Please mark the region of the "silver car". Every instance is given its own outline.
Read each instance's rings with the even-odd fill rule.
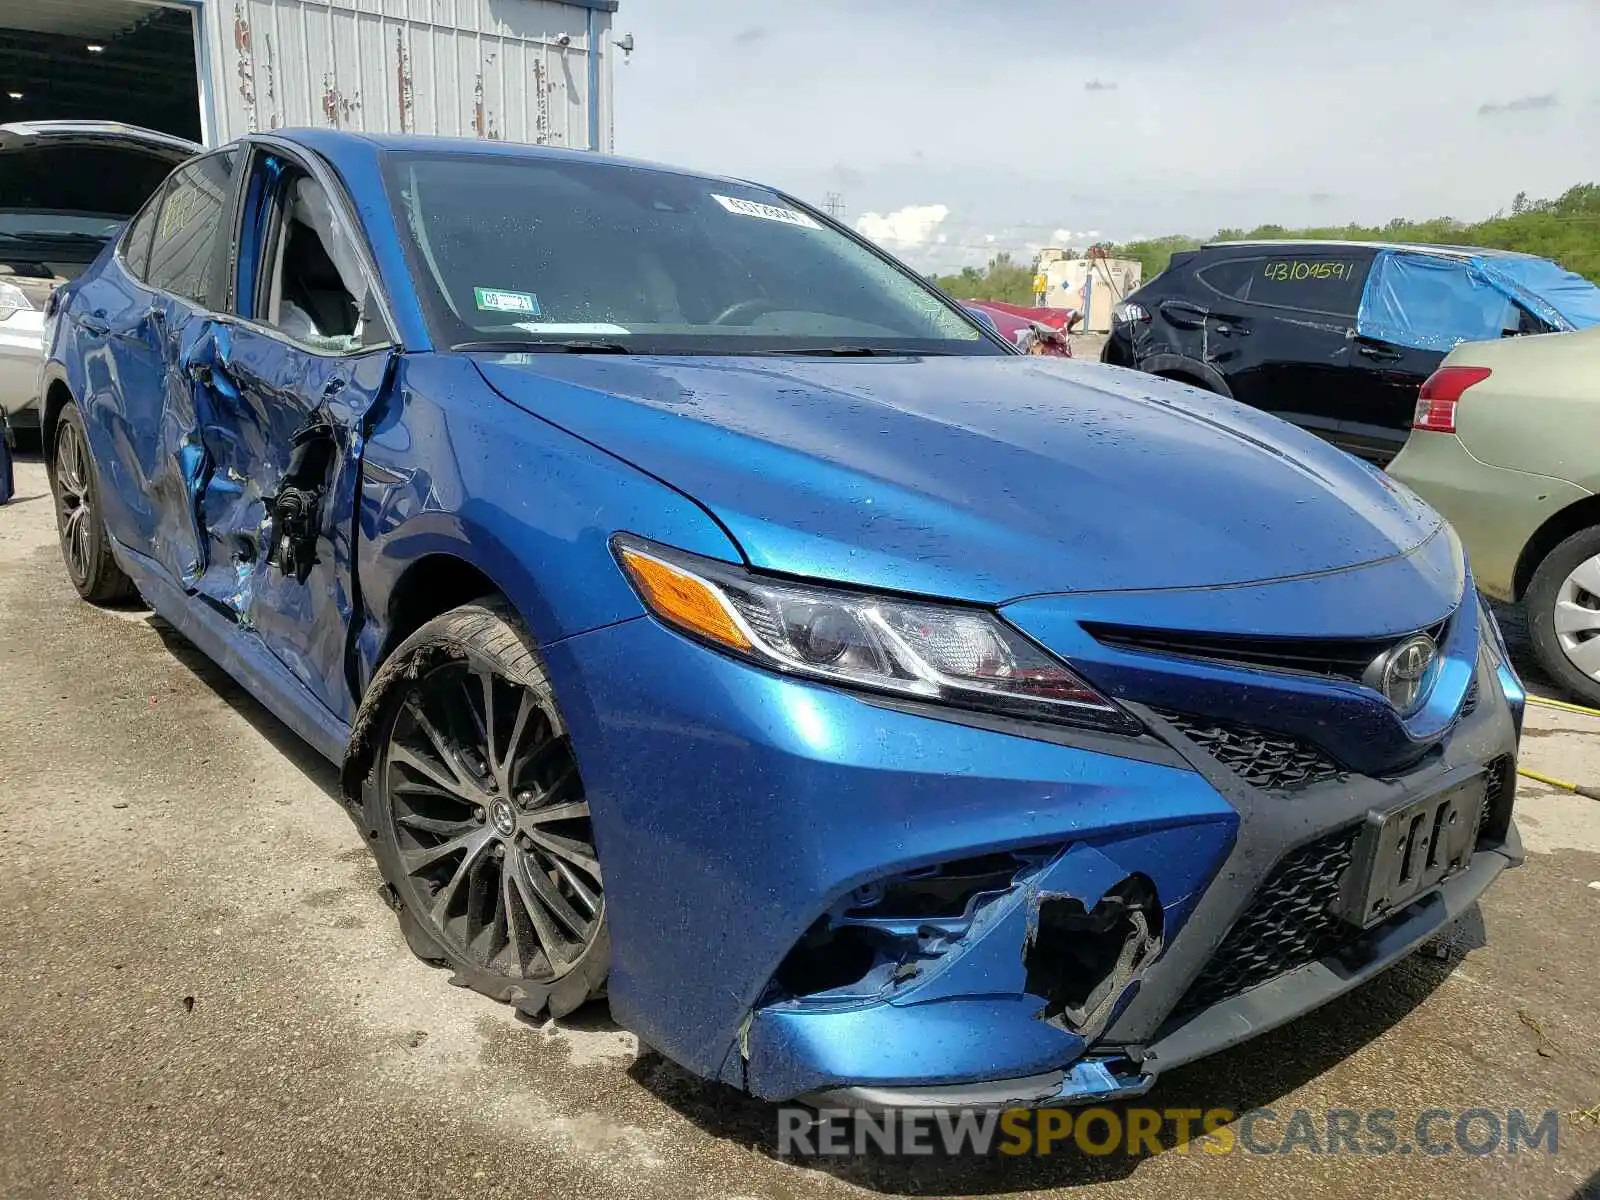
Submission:
[[[37,425],[37,392],[47,300],[58,286],[76,277],[96,258],[108,240],[162,183],[174,166],[202,149],[187,140],[117,122],[43,121],[0,125],[0,412],[16,426]]]

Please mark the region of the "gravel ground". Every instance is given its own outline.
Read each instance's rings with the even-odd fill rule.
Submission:
[[[524,1023],[412,958],[377,893],[378,874],[335,798],[335,773],[164,624],[143,611],[101,612],[76,601],[59,563],[42,467],[20,463],[18,502],[0,509],[0,1117],[0,1194],[9,1197],[570,1197],[776,1200],[865,1194],[1299,1197],[1600,1197],[1600,1126],[1564,1118],[1557,1154],[1353,1157],[1165,1154],[1008,1160],[846,1159],[796,1164],[776,1156],[776,1119],[768,1108],[698,1082],[647,1052],[596,1008],[558,1025]],[[1457,955],[1447,964],[1415,957],[1353,995],[1271,1036],[1163,1079],[1148,1102],[1156,1106],[1395,1109],[1404,1123],[1425,1107],[1580,1111],[1600,1103],[1600,997],[1595,986],[1600,870],[1600,805],[1525,783],[1519,812],[1530,864],[1506,875],[1456,935]],[[1600,782],[1600,720],[1541,708],[1530,713],[1525,761],[1558,777]]]

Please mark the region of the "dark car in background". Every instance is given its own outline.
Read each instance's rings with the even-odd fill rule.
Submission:
[[[1385,463],[1405,445],[1421,385],[1457,343],[1569,330],[1600,323],[1600,287],[1542,258],[1477,248],[1351,242],[1259,241],[1216,243],[1174,256],[1167,270],[1119,304],[1101,361],[1190,383],[1285,418],[1364,458]]]

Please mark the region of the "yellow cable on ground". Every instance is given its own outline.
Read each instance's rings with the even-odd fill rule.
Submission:
[[[1581,786],[1571,782],[1558,779],[1524,768],[1519,768],[1518,774],[1522,776],[1553,787],[1595,800],[1600,801],[1600,788],[1596,788]]]
[[[1529,703],[1538,706],[1573,712],[1585,715],[1600,717],[1600,709],[1589,708],[1563,701],[1533,695],[1529,695],[1527,699]]]

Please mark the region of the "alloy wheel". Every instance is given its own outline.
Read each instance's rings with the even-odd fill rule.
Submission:
[[[1568,574],[1557,591],[1554,613],[1554,627],[1560,647],[1575,668],[1590,678],[1600,680],[1600,554],[1583,561]]]
[[[577,964],[602,928],[604,897],[589,809],[568,737],[550,698],[479,663],[458,660],[431,669],[414,682],[395,720],[387,745],[385,779],[389,816],[412,905],[455,953],[486,971],[547,982],[562,977]]]
[[[88,578],[91,567],[91,533],[94,516],[88,488],[88,454],[82,436],[75,424],[63,421],[56,438],[54,465],[58,526],[68,566],[75,580],[81,583]]]

